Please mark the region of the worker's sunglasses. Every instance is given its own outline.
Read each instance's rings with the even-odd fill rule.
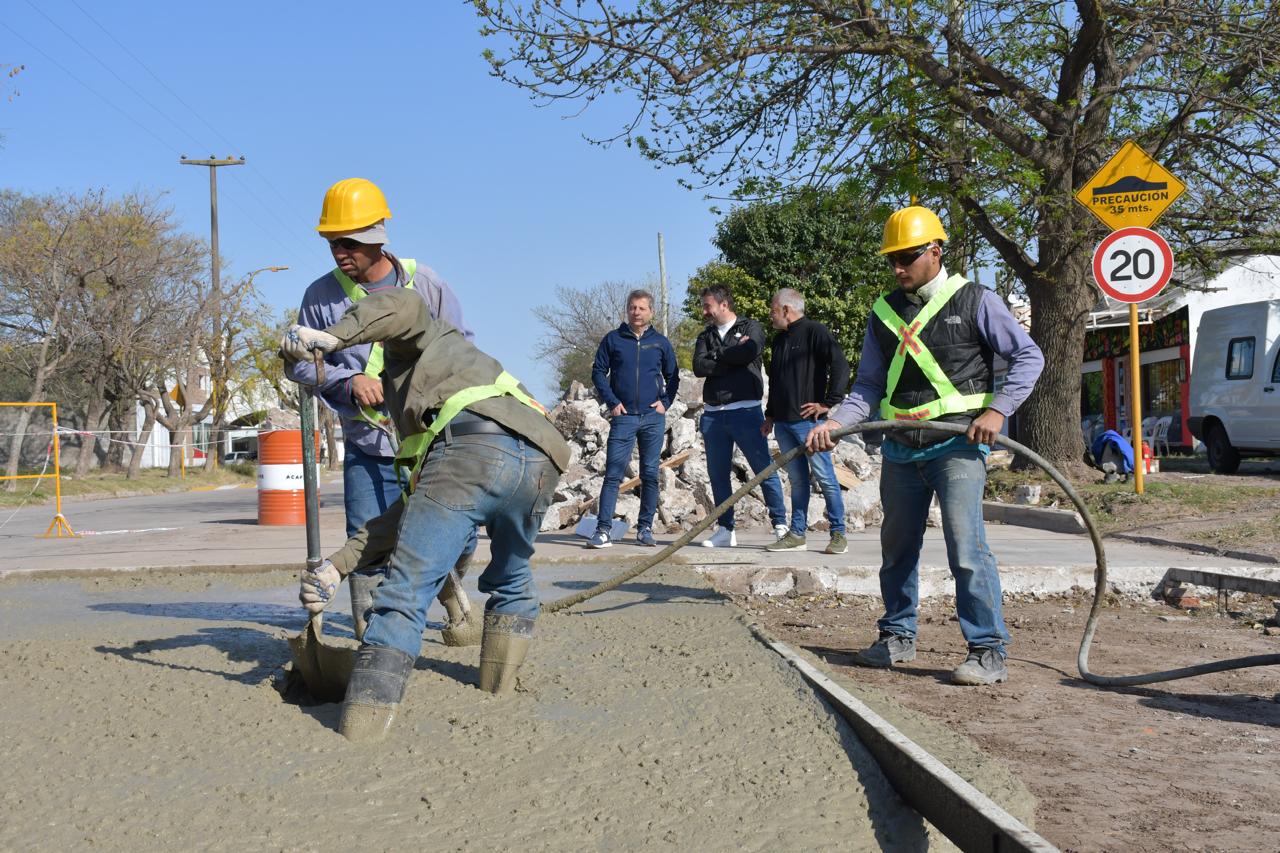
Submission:
[[[891,268],[900,267],[905,268],[911,266],[914,262],[931,248],[932,244],[927,244],[921,248],[889,253],[888,252],[885,256],[887,262]]]
[[[340,238],[327,241],[332,249],[342,249],[348,251],[353,251],[363,245],[358,241],[351,238]]]

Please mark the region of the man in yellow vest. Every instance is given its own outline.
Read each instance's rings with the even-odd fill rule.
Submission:
[[[336,266],[307,287],[299,312],[299,324],[320,330],[338,321],[344,312],[367,295],[401,287],[413,290],[425,301],[431,316],[452,324],[470,341],[472,334],[463,321],[461,306],[450,286],[428,267],[410,259],[400,259],[384,248],[388,241],[386,222],[392,215],[382,191],[367,179],[351,178],[334,183],[326,192],[317,231],[327,242]],[[379,343],[366,344],[326,355],[325,384],[317,390],[324,402],[340,416],[344,439],[344,504],[348,537],[391,506],[401,493],[392,462],[396,454],[396,435],[385,411],[381,379],[382,353]],[[479,642],[479,622],[470,618],[464,592],[450,580],[440,594],[450,619],[442,634],[447,645],[469,645]],[[373,591],[385,573],[381,566],[349,575],[349,586],[355,635],[362,638]],[[288,376],[295,381],[314,384],[314,366],[307,359],[288,366]],[[474,538],[456,573],[460,576],[475,545]]]
[[[387,578],[374,590],[372,611],[347,689],[339,728],[350,741],[380,740],[392,722],[420,650],[428,605],[439,593],[477,525],[486,525],[492,557],[479,578],[480,591],[490,594],[485,608],[479,668],[479,688],[499,695],[514,691],[517,671],[530,645],[539,608],[530,568],[535,538],[560,476],[569,463],[569,447],[537,401],[491,357],[474,347],[452,326],[431,316],[424,301],[401,288],[390,288],[357,302],[338,322],[321,331],[293,325],[280,346],[287,359],[306,360],[317,350],[327,354],[377,341],[383,345],[387,368],[382,378],[385,402],[402,439],[396,462],[406,468],[412,491],[360,530],[319,568],[302,572],[300,597],[309,611],[319,612],[331,601],[342,576],[373,566],[388,566]]]
[[[886,612],[878,622],[879,638],[853,660],[863,666],[886,667],[915,659],[920,554],[931,501],[938,497],[950,569],[955,580],[957,617],[968,646],[968,658],[952,672],[953,684],[980,685],[1006,681],[1005,646],[1010,639],[1002,617],[1002,595],[996,562],[985,540],[982,510],[987,453],[1006,420],[1029,395],[1044,365],[1041,351],[994,292],[944,270],[941,244],[948,238],[938,217],[925,207],[913,206],[896,211],[886,222],[881,250],[899,286],[876,302],[865,336],[856,380],[848,396],[810,434],[806,445],[811,452],[832,450],[831,431],[876,416],[885,420],[934,420],[968,425],[965,436],[930,429],[890,432],[882,448],[881,499],[885,517],[881,530],[882,558],[880,582]],[[993,359],[998,354],[1009,364],[1003,386],[995,392]]]

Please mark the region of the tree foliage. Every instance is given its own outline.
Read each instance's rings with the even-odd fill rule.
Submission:
[[[795,289],[806,297],[806,315],[831,329],[851,360],[856,365],[870,306],[894,282],[879,256],[882,216],[852,181],[835,190],[806,190],[783,202],[756,202],[733,209],[718,225],[714,243],[721,253],[721,260],[701,268],[691,281],[686,311],[700,321],[699,291],[713,282],[730,285],[740,306],[738,314],[757,318],[767,327],[771,296],[782,287]],[[741,275],[722,268],[727,264]]]
[[[683,166],[705,187],[750,196],[773,196],[803,185],[830,186],[852,175],[870,179],[872,193],[898,206],[914,194],[941,211],[953,237],[950,256],[1000,263],[1016,277],[1032,303],[1032,334],[1046,354],[1047,368],[1023,412],[1024,441],[1051,459],[1075,459],[1081,450],[1079,430],[1060,413],[1077,411],[1085,319],[1099,297],[1088,271],[1092,248],[1105,231],[1071,196],[1130,137],[1189,184],[1189,192],[1161,220],[1185,271],[1213,271],[1228,255],[1275,250],[1280,240],[1280,19],[1274,3],[1261,0],[1137,0],[1118,2],[1015,0],[914,0],[910,3],[738,2],[656,0],[624,7],[610,2],[544,3],[473,0],[490,34],[504,37],[489,57],[495,74],[546,100],[590,100],[622,92],[635,96],[638,110],[617,136],[659,163]]]

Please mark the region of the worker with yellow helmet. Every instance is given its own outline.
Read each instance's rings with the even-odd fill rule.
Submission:
[[[325,193],[317,231],[326,242],[336,266],[308,286],[299,309],[298,325],[322,330],[336,323],[351,306],[368,295],[396,288],[410,288],[425,300],[432,318],[447,321],[471,341],[473,335],[464,322],[460,302],[448,284],[431,268],[387,251],[387,222],[393,215],[380,188],[365,178],[349,178],[333,184]],[[325,383],[318,389],[320,398],[340,416],[344,439],[344,502],[348,538],[385,510],[402,495],[393,463],[398,449],[396,431],[384,407],[381,344],[368,343],[325,355]],[[443,635],[448,644],[467,645],[480,642],[479,618],[470,619],[464,593],[451,581],[440,594],[451,620]],[[349,575],[353,619],[357,640],[363,636],[373,591],[383,576],[383,566]],[[289,378],[309,384],[315,381],[314,367],[305,359],[288,365]],[[458,567],[461,572],[475,546],[474,534],[469,549]]]
[[[942,262],[942,244],[948,237],[938,217],[928,208],[912,206],[895,211],[886,222],[881,251],[899,286],[876,301],[864,338],[857,376],[848,396],[808,436],[809,451],[832,450],[830,431],[868,419],[941,421],[968,425],[966,435],[927,429],[891,432],[882,447],[881,499],[885,517],[881,530],[882,560],[879,579],[886,612],[878,622],[879,637],[853,660],[863,666],[888,667],[915,659],[920,553],[932,498],[938,498],[950,569],[955,580],[957,617],[968,647],[968,658],[952,672],[952,682],[971,686],[1007,681],[1004,646],[1011,641],[1002,617],[1000,580],[995,559],[985,540],[982,509],[987,453],[1007,420],[1030,393],[1043,367],[1043,354],[994,291],[947,272]],[[1009,366],[1001,389],[995,390],[994,356],[999,355]]]

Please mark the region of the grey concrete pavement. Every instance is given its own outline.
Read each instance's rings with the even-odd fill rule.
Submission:
[[[0,527],[0,574],[129,570],[177,567],[250,570],[256,568],[301,567],[305,558],[305,534],[303,526],[269,527],[256,524],[256,491],[250,488],[64,502],[64,513],[78,538],[40,539],[53,517],[53,507],[23,508]],[[825,555],[826,533],[811,533],[807,552],[768,553],[762,548],[772,538],[767,532],[741,532],[737,549],[706,549],[693,544],[675,555],[678,561],[695,566],[723,588],[777,595],[792,589],[878,595],[879,529],[851,532],[846,555]],[[999,562],[1005,590],[1013,592],[1051,592],[1092,585],[1095,558],[1087,536],[988,523],[988,541]],[[1280,580],[1280,567],[1247,564],[1238,559],[1199,554],[1147,544],[1108,540],[1106,544],[1110,580],[1122,589],[1150,587],[1171,567],[1226,571]],[[652,551],[624,541],[607,550],[585,549],[585,541],[567,531],[539,536],[536,560],[542,582],[581,584],[605,577],[620,565],[652,555]],[[952,590],[941,530],[931,529],[926,533],[921,575],[922,595],[944,594]],[[341,546],[344,536],[340,477],[321,481],[321,539],[325,554]],[[487,559],[487,542],[482,535],[479,561]],[[659,535],[659,545],[673,541],[676,535]],[[551,568],[563,564],[576,564],[572,571]]]

